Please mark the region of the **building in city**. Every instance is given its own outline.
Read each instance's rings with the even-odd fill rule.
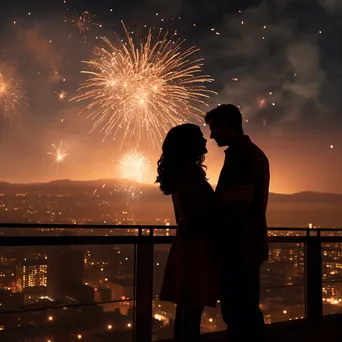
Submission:
[[[45,287],[47,286],[47,281],[48,267],[46,259],[37,259],[33,260],[26,260],[22,263],[21,272],[21,279],[22,289],[30,288]]]
[[[70,300],[82,303],[92,303],[94,300],[94,290],[92,287],[84,285],[83,281],[84,271],[84,254],[82,250],[79,250],[74,247],[67,247],[63,248],[59,248],[51,251],[48,257],[48,278],[47,293],[48,297],[55,301],[66,300]]]

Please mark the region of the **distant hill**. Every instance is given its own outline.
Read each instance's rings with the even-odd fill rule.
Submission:
[[[48,182],[22,183],[12,183],[0,181],[0,191],[3,190],[12,188],[21,188],[30,189],[39,187],[50,188],[56,188],[65,189],[85,188],[89,187],[96,188],[102,187],[104,185],[107,187],[120,187],[126,182],[119,179],[103,179],[82,181],[66,179],[61,179]],[[274,201],[284,201],[297,202],[308,201],[312,202],[329,201],[342,201],[342,194],[326,193],[310,191],[301,192],[289,194],[270,193],[270,198]],[[153,184],[135,183],[137,187],[154,192],[159,195],[158,185]]]
[[[77,190],[100,189],[104,188],[109,189],[121,188],[125,182],[120,179],[105,179],[81,181],[62,179],[48,182],[34,183],[16,183],[0,182],[0,191],[4,192],[13,189],[29,190],[36,189],[42,189],[65,190],[72,191]],[[300,203],[342,203],[342,194],[325,193],[309,191],[290,194],[269,193],[269,203],[293,203],[291,204]],[[135,183],[135,186],[143,190],[145,199],[162,201],[163,197],[165,197],[159,190],[158,185],[150,184],[145,184]]]
[[[270,193],[268,209],[268,221],[270,226],[297,227],[307,227],[310,222],[315,226],[328,227],[342,227],[342,194],[323,193],[307,191],[293,194],[284,194]],[[75,195],[92,194],[96,190],[97,196],[104,196],[112,190],[122,188],[123,181],[118,179],[104,179],[84,181],[77,181],[65,179],[43,183],[17,184],[11,184],[7,182],[0,182],[0,193],[9,193],[15,191],[38,191],[43,193],[48,192],[63,192],[74,193]],[[136,184],[136,188],[142,192],[136,206],[136,214],[147,212],[152,212],[161,217],[173,217],[172,205],[170,196],[166,196],[161,193],[157,185],[149,184]]]
[[[270,193],[270,200],[274,201],[291,202],[291,203],[298,202],[334,202],[334,203],[338,202],[342,203],[342,194],[323,193],[319,192],[305,191],[307,192],[302,192],[291,194],[284,194]]]

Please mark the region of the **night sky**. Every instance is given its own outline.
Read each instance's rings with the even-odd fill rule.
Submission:
[[[0,23],[0,68],[12,77],[21,80],[27,92],[28,109],[19,115],[10,114],[5,121],[0,109],[0,180],[12,182],[32,182],[59,179],[82,179],[117,178],[116,165],[128,149],[136,146],[136,142],[130,141],[121,146],[119,137],[109,137],[104,142],[100,130],[90,131],[93,123],[84,115],[78,115],[84,104],[70,101],[85,78],[80,72],[85,66],[80,62],[91,59],[92,49],[99,44],[101,35],[113,41],[115,34],[124,37],[121,19],[132,32],[144,32],[144,27],[160,28],[187,40],[184,47],[197,46],[200,50],[196,58],[204,58],[204,72],[216,80],[208,87],[217,92],[208,102],[210,109],[221,103],[233,103],[240,106],[245,122],[245,131],[268,155],[271,166],[271,192],[290,193],[309,190],[342,193],[340,177],[342,166],[341,108],[342,70],[342,2],[335,0],[293,0],[235,1],[238,5],[232,5],[233,1],[174,0],[62,1],[33,1],[5,0],[1,2]],[[216,147],[214,142],[208,142],[209,153],[206,162],[211,183],[215,185],[223,160],[223,150]],[[152,167],[146,181],[152,183],[155,176],[155,166],[160,153],[160,146],[152,148],[144,138],[139,145],[139,150],[149,158]],[[93,24],[89,32],[81,34],[71,25],[71,17],[81,15],[85,10],[91,15]],[[53,145],[59,147],[62,140],[66,155],[61,163],[55,163]],[[201,126],[207,136],[208,131],[201,121]]]

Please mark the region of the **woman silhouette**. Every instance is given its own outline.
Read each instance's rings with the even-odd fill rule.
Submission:
[[[203,166],[204,156],[207,152],[205,139],[199,127],[191,124],[183,124],[173,128],[168,132],[162,147],[162,154],[158,164],[158,174],[156,182],[160,184],[160,188],[163,193],[172,197],[177,225],[176,237],[170,250],[166,267],[160,296],[161,300],[173,302],[177,305],[174,329],[175,341],[198,342],[200,337],[200,326],[202,312],[205,306],[215,307],[219,296],[217,263],[214,250],[215,226],[213,214],[214,204],[214,192],[206,179],[205,167]]]

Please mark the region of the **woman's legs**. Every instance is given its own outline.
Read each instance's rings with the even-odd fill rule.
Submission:
[[[196,307],[191,305],[183,304],[178,304],[176,310],[176,315],[174,327],[174,337],[177,342],[198,342],[200,337],[200,331],[201,317],[204,307]]]

